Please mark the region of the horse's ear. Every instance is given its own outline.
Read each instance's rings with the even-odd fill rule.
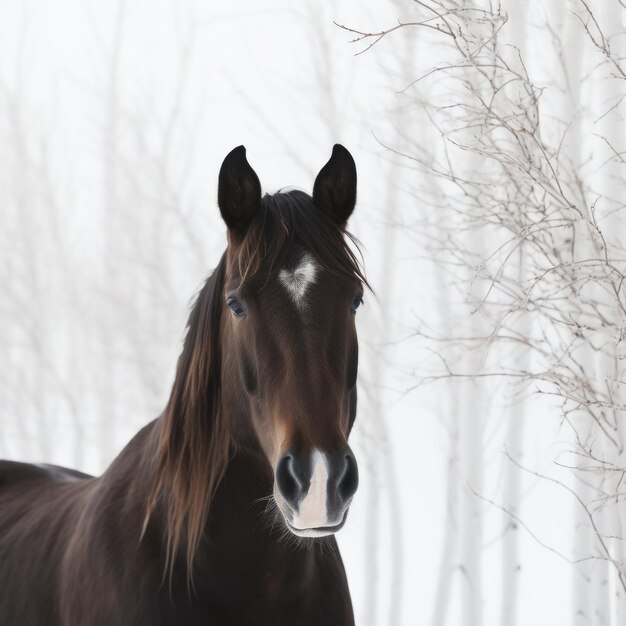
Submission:
[[[230,230],[242,235],[260,208],[261,196],[261,187],[259,178],[246,159],[246,148],[242,145],[232,150],[225,158],[220,170],[218,184],[218,204],[221,215]]]
[[[357,175],[355,162],[349,151],[343,146],[335,143],[330,159],[320,171],[315,180],[313,191],[313,200],[316,206],[327,214],[340,225],[344,226],[353,211],[356,201],[356,193]]]

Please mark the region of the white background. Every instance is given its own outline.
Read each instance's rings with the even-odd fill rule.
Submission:
[[[602,624],[623,599],[614,577],[601,562],[583,571],[573,563],[578,525],[574,498],[564,489],[510,464],[508,452],[525,468],[570,483],[569,473],[556,463],[571,446],[571,434],[562,424],[558,407],[502,380],[445,381],[412,388],[433,367],[425,343],[414,334],[422,321],[454,328],[471,322],[471,312],[432,262],[417,229],[431,210],[420,198],[421,172],[386,147],[408,152],[435,141],[436,133],[419,115],[419,99],[429,95],[405,89],[421,69],[437,63],[443,51],[419,29],[400,29],[366,52],[333,22],[373,32],[416,17],[416,3],[384,0],[377,3],[248,1],[226,4],[191,1],[0,0],[0,411],[0,456],[66,465],[101,473],[134,433],[161,412],[167,398],[191,300],[225,248],[225,231],[216,207],[216,180],[223,156],[242,143],[267,192],[294,185],[308,191],[336,141],[350,148],[359,171],[358,205],[350,226],[363,245],[365,268],[374,289],[358,316],[361,350],[359,416],[352,442],[361,471],[361,486],[340,541],[359,625]],[[547,85],[550,68],[542,51],[547,39],[542,24],[549,12],[558,28],[572,18],[566,2],[511,2],[502,37],[525,47],[529,72]],[[516,523],[498,507],[508,505],[506,475],[513,470],[519,479],[514,512],[524,524]],[[600,614],[591,600],[584,611],[577,603],[581,583],[602,591]]]

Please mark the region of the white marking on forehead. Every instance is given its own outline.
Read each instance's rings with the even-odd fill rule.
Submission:
[[[297,267],[293,270],[282,269],[279,274],[279,279],[281,283],[286,289],[294,302],[300,309],[304,304],[304,299],[308,286],[315,282],[318,267],[311,254],[305,253],[302,257]]]
[[[324,454],[318,450],[314,450],[311,461],[312,467],[310,486],[305,497],[300,503],[298,509],[298,513],[294,515],[293,524],[294,528],[303,530],[322,527],[328,524],[327,497],[328,470]]]

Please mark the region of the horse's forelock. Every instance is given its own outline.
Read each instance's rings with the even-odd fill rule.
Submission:
[[[267,279],[291,244],[298,245],[312,254],[320,265],[331,273],[347,278],[355,279],[369,286],[363,273],[356,255],[346,240],[346,237],[360,253],[360,244],[356,238],[332,221],[314,205],[312,198],[304,192],[297,189],[265,196],[262,200],[260,210],[250,225],[243,239],[234,252],[233,264],[238,274],[241,283],[261,274]]]

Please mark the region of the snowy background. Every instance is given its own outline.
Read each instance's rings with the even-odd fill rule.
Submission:
[[[351,150],[359,172],[358,205],[349,227],[363,243],[365,270],[374,288],[358,318],[361,348],[359,415],[351,443],[360,465],[361,486],[340,540],[359,626],[430,624],[437,626],[626,624],[624,541],[626,527],[620,343],[607,329],[624,328],[619,280],[612,301],[600,285],[592,301],[575,289],[565,292],[559,310],[600,302],[597,327],[585,317],[573,334],[582,347],[575,381],[545,362],[566,338],[541,324],[553,319],[541,306],[521,307],[508,297],[511,277],[545,267],[521,247],[506,248],[507,270],[485,271],[506,245],[499,214],[449,176],[438,178],[428,167],[484,177],[484,188],[512,191],[506,198],[487,196],[507,216],[555,196],[549,183],[539,178],[528,188],[504,178],[483,142],[492,111],[505,127],[523,109],[531,128],[516,148],[530,164],[541,151],[522,142],[540,136],[557,151],[537,167],[571,190],[582,213],[597,218],[619,273],[623,181],[626,5],[619,0],[539,0],[496,2],[336,1],[243,0],[232,4],[166,0],[0,0],[0,457],[56,463],[100,474],[136,431],[160,413],[168,396],[191,299],[222,254],[226,235],[216,207],[217,174],[223,157],[241,143],[266,192],[293,185],[311,191],[314,178],[338,141]],[[525,71],[541,102],[504,77],[499,91],[475,110],[475,74],[495,44],[516,71]],[[494,341],[498,305],[525,310],[514,329],[536,338],[541,351]],[[575,262],[587,268],[597,242],[575,225],[555,222],[550,237],[583,253]],[[565,401],[575,397],[581,380],[597,380],[614,390],[578,402],[572,414]],[[376,33],[406,23],[377,41],[338,27]],[[470,35],[450,37],[443,31],[457,19]],[[515,151],[515,169],[526,183],[532,176]],[[490,146],[513,155],[506,133]],[[606,407],[613,417],[593,414],[593,406]],[[471,38],[471,63],[462,55]],[[449,21],[433,9],[448,9]]]

